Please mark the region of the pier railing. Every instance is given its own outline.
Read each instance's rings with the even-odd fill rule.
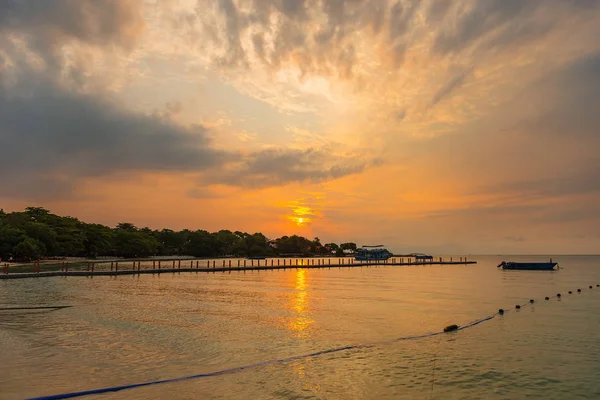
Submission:
[[[467,257],[437,257],[430,259],[420,259],[412,257],[394,257],[384,260],[358,260],[347,257],[327,257],[323,258],[275,258],[253,259],[238,258],[218,259],[176,259],[166,260],[162,259],[146,260],[81,261],[70,263],[66,261],[56,264],[45,264],[38,261],[26,266],[3,264],[0,279],[13,277],[60,276],[72,275],[76,276],[133,274],[138,273],[154,273],[184,271],[197,271],[202,272],[244,270],[303,268],[349,267],[382,266],[396,266],[472,264],[476,262],[467,260]]]

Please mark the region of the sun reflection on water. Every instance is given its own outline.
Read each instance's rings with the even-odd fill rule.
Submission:
[[[291,319],[287,325],[287,327],[290,331],[294,332],[296,337],[306,338],[310,337],[311,326],[315,322],[311,317],[309,313],[309,294],[307,282],[306,269],[297,269],[295,276],[296,280],[294,289],[294,293],[289,304],[289,309],[293,311],[295,315]]]
[[[296,270],[294,290],[293,294],[288,305],[289,310],[294,314],[287,324],[287,329],[293,333],[295,337],[305,339],[310,338],[312,329],[315,322],[311,317],[310,312],[308,274],[306,269],[301,268]],[[311,375],[303,359],[291,365],[292,369],[302,383],[305,390],[309,390],[315,392],[319,391],[319,385],[314,383],[307,375]],[[299,260],[298,265],[304,265],[304,260]]]

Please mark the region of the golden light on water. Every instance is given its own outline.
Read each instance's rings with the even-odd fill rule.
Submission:
[[[315,322],[310,316],[309,311],[309,293],[307,285],[306,270],[304,269],[297,269],[295,276],[296,280],[295,284],[293,297],[291,297],[289,304],[289,309],[295,314],[287,325],[288,329],[296,334],[296,336],[304,338],[309,337],[311,325]]]

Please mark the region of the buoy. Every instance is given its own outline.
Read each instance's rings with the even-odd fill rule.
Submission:
[[[449,332],[454,331],[458,329],[458,326],[455,324],[447,326],[444,328],[444,332]]]
[[[592,289],[593,288],[590,284],[589,288]]]
[[[581,289],[577,289],[578,292],[581,292]]]
[[[520,305],[516,305],[516,309],[520,309],[522,307]]]
[[[545,297],[545,300],[549,300],[549,297]]]
[[[532,305],[534,303],[534,299],[530,299],[529,303],[530,302]]]
[[[499,309],[498,313],[499,315],[503,315],[504,314],[504,310],[503,309]]]
[[[567,292],[570,294],[572,294],[572,291]]]
[[[559,293],[558,292],[557,297],[561,297],[561,294]]]

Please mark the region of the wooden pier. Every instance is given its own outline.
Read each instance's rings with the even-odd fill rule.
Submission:
[[[69,270],[69,263],[63,263],[60,271],[41,271],[39,263],[34,265],[34,272],[10,272],[7,264],[3,265],[0,279],[16,279],[67,276],[107,276],[153,274],[187,272],[201,272],[205,273],[218,272],[275,270],[297,269],[304,268],[308,269],[373,267],[390,266],[418,266],[441,265],[459,265],[474,264],[478,262],[467,260],[466,256],[458,259],[440,257],[432,260],[422,260],[398,258],[391,258],[387,260],[368,261],[361,261],[345,258],[333,258],[291,259],[262,259],[182,260],[160,260],[144,261],[149,265],[142,267],[142,261],[110,261],[110,270],[102,270],[96,267],[97,263],[87,262],[87,270]],[[170,264],[166,268],[162,266],[163,262]],[[108,265],[108,261],[101,264]],[[12,266],[13,270],[19,268]]]

